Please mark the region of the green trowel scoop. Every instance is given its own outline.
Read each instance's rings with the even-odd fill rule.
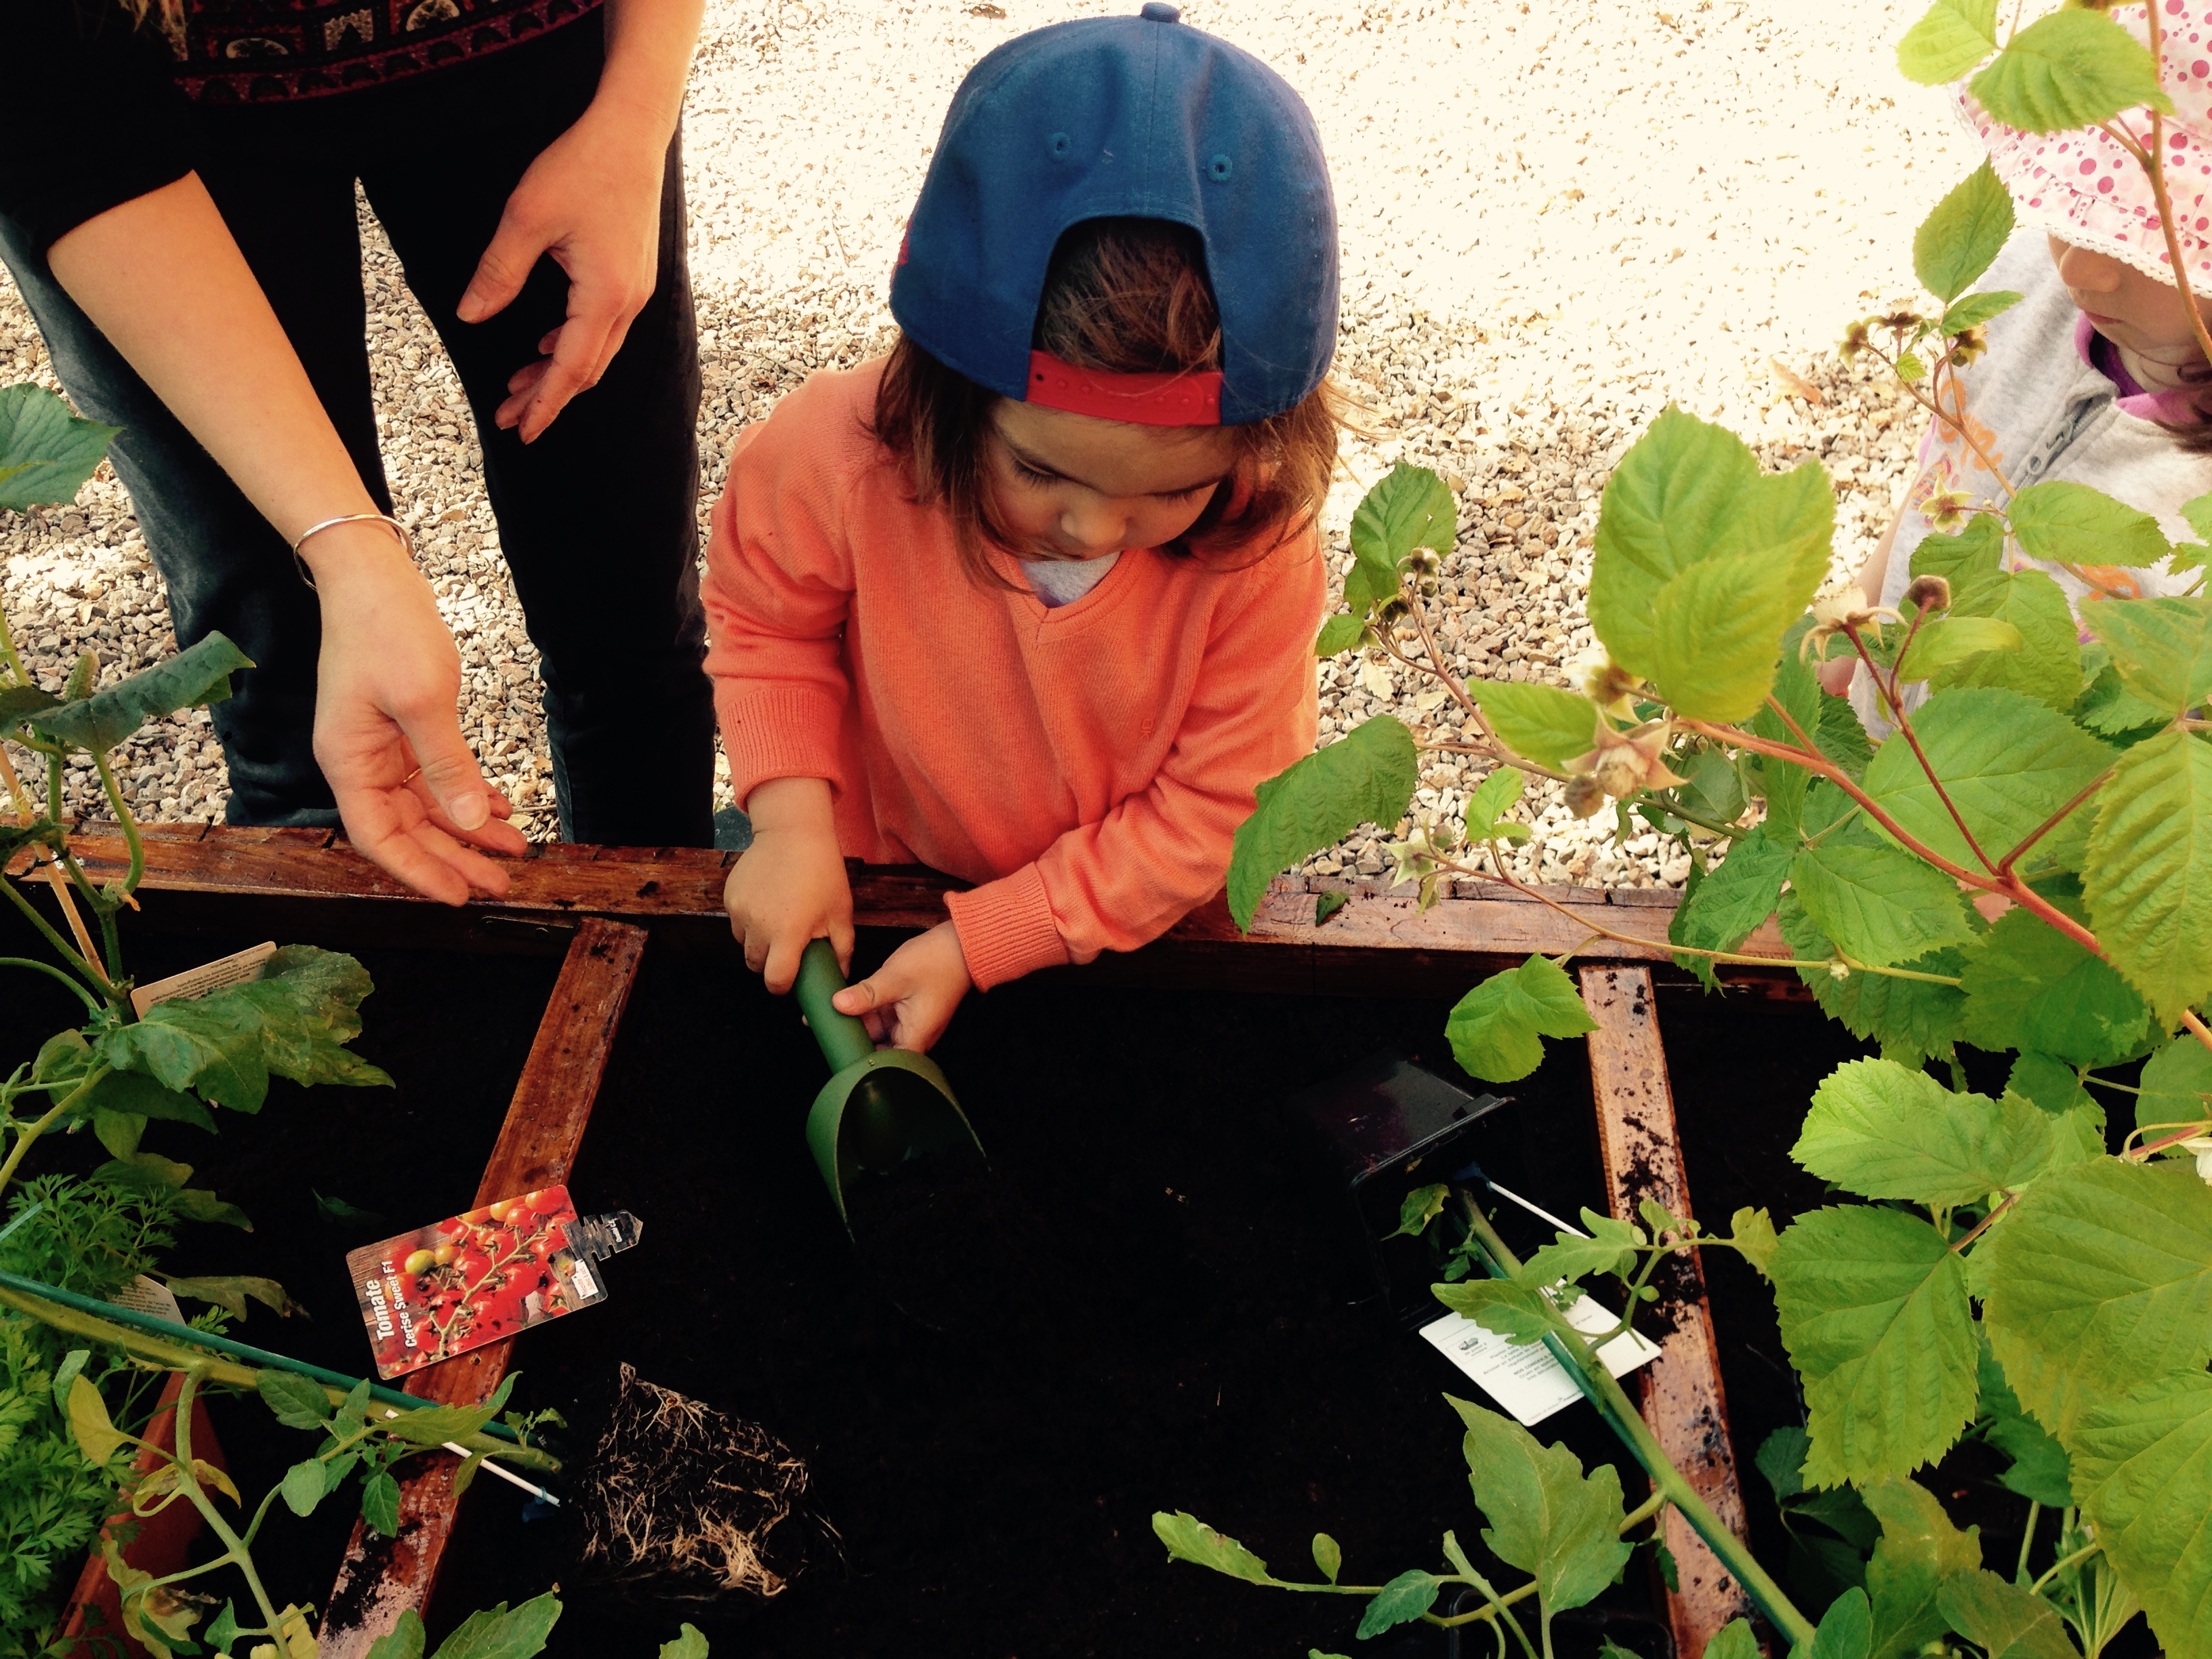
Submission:
[[[830,941],[816,939],[805,949],[793,988],[795,998],[834,1075],[813,1100],[806,1123],[807,1141],[849,1232],[852,1223],[847,1194],[854,1182],[891,1174],[913,1159],[939,1154],[951,1160],[983,1159],[982,1149],[940,1069],[927,1057],[902,1049],[877,1049],[860,1019],[836,1011],[830,999],[848,984]]]

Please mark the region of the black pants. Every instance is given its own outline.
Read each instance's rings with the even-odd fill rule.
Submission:
[[[710,845],[714,722],[696,568],[699,378],[686,258],[679,141],[671,147],[663,193],[658,286],[605,374],[529,447],[491,423],[509,379],[566,314],[567,278],[543,258],[516,300],[491,320],[463,325],[453,311],[522,172],[591,100],[603,58],[597,14],[528,44],[419,82],[283,105],[205,109],[203,178],[268,297],[373,498],[390,510],[372,398],[354,184],[358,179],[457,369],[477,422],[489,501],[541,666],[562,836],[625,845]],[[232,823],[335,825],[333,799],[310,750],[320,618],[283,541],[60,289],[20,231],[0,217],[0,248],[46,340],[56,372],[82,413],[125,428],[112,453],[168,593],[180,645],[220,629],[258,664],[211,714],[230,769]]]

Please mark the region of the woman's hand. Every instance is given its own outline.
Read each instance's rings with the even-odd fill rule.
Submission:
[[[918,1053],[927,1052],[940,1037],[972,982],[954,924],[948,921],[904,943],[870,977],[836,994],[831,1003],[839,1012],[860,1017],[875,1041]]]
[[[465,904],[472,889],[503,896],[508,878],[483,852],[521,854],[528,845],[520,831],[503,821],[512,811],[505,798],[487,785],[461,733],[456,711],[461,682],[458,653],[426,583],[386,526],[373,523],[336,526],[314,537],[306,548],[316,576],[323,626],[313,740],[315,756],[332,790],[350,842],[380,867],[428,896],[454,905]]]
[[[744,805],[753,827],[754,841],[732,867],[726,883],[725,904],[749,969],[762,973],[768,990],[779,996],[791,990],[805,945],[818,937],[830,940],[842,970],[849,965],[854,939],[850,889],[836,831],[830,785],[815,778],[787,778],[768,781],[754,788]]]
[[[574,396],[596,384],[622,345],[628,328],[656,289],[665,162],[678,118],[704,0],[609,0],[605,7],[606,57],[595,98],[580,118],[535,159],[507,201],[500,224],[457,308],[461,321],[473,324],[495,314],[514,301],[541,256],[550,255],[570,278],[565,322],[538,342],[541,358],[518,369],[495,419],[501,428],[518,428],[523,442],[534,441]]]

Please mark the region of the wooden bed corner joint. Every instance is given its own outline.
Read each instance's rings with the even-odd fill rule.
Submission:
[[[568,1180],[644,954],[648,932],[640,926],[586,916],[578,924],[475,1198],[479,1206]],[[382,1539],[357,1520],[331,1595],[319,1643],[319,1659],[365,1659],[374,1640],[392,1630],[405,1610],[426,1611],[458,1510],[451,1482],[457,1462],[450,1454],[434,1451],[401,1467],[416,1470],[401,1481],[398,1535]],[[404,1391],[442,1404],[478,1404],[490,1396],[507,1371],[512,1340],[472,1350],[410,1378]]]
[[[1584,966],[1581,970],[1582,995],[1597,1029],[1588,1036],[1593,1090],[1611,1213],[1635,1221],[1638,1204],[1649,1197],[1686,1219],[1692,1214],[1649,968],[1641,966]],[[1679,1264],[1657,1306],[1672,1310],[1675,1327],[1661,1340],[1661,1356],[1638,1371],[1644,1418],[1671,1458],[1729,1530],[1743,1536],[1745,1520],[1701,1261],[1694,1251]],[[1676,1565],[1678,1588],[1666,1598],[1677,1654],[1697,1655],[1725,1624],[1753,1610],[1743,1590],[1678,1513],[1668,1510],[1664,1538]]]

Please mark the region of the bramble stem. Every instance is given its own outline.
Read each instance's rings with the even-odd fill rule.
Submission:
[[[1997,866],[1996,873],[2002,877],[2008,877],[2015,862],[2037,842],[2085,803],[2110,781],[2116,769],[2107,769],[2005,855]]]
[[[1676,1467],[1583,1334],[1554,1312],[1551,1323],[1585,1383],[1599,1392],[1609,1425],[1627,1444],[1667,1500],[1671,1502],[1793,1648],[1810,1649],[1815,1635],[1814,1625],[1796,1608],[1741,1539],[1729,1530]],[[1520,1264],[1476,1206],[1469,1204],[1469,1224],[1486,1249],[1509,1274],[1519,1272]]]
[[[2046,1583],[2063,1571],[2079,1565],[2102,1551],[2101,1542],[2093,1541],[2057,1562],[2030,1585],[2031,1593],[2039,1593]]]

